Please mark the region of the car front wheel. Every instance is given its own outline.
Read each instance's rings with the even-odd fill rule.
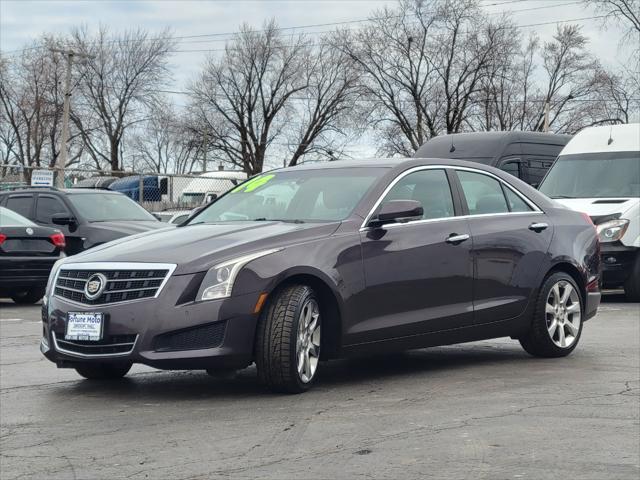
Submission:
[[[132,365],[129,362],[124,364],[88,364],[74,367],[78,374],[87,379],[94,380],[103,380],[118,379],[124,377],[129,371]]]
[[[637,254],[631,274],[627,280],[624,285],[624,289],[627,300],[631,302],[640,302],[640,254]]]
[[[306,391],[313,385],[319,364],[321,341],[321,320],[320,309],[317,297],[310,287],[303,285],[290,285],[277,292],[263,313],[259,323],[256,341],[256,363],[260,380],[275,392],[300,393]]]
[[[562,357],[571,353],[577,346],[581,334],[584,308],[580,292],[574,280],[567,274],[560,271],[547,277],[539,292],[531,328],[525,336],[519,339],[522,346],[529,354],[539,357]]]

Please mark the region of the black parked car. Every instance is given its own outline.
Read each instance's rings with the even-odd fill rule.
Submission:
[[[65,238],[60,230],[37,225],[13,211],[0,207],[0,296],[10,296],[16,303],[29,304],[37,302],[44,296],[46,283],[50,272],[55,262],[64,256]]]
[[[32,188],[0,193],[0,205],[13,210],[41,226],[56,226],[62,230],[67,239],[67,255],[73,255],[89,248],[129,235],[167,227],[134,201],[120,193],[103,190],[81,189]]]
[[[41,351],[60,367],[72,367],[88,379],[124,376],[134,361],[165,369],[239,369],[256,362],[259,378],[273,389],[299,393],[312,386],[321,359],[511,336],[518,339],[528,353],[545,357],[567,356],[578,344],[584,321],[595,315],[600,300],[598,239],[589,217],[562,207],[509,174],[480,164],[449,160],[379,160],[363,162],[340,161],[275,170],[246,181],[176,228],[120,240],[65,260],[54,273],[47,298]]]
[[[481,132],[454,134],[434,137],[421,146],[419,150],[414,154],[414,158],[436,158],[457,159],[477,162],[496,167],[511,174],[536,187],[540,182],[557,157],[564,146],[568,143],[573,136],[536,132],[507,131],[509,132]]]

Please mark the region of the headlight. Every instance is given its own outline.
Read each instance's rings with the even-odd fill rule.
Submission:
[[[600,242],[612,242],[617,241],[623,236],[627,229],[629,224],[629,219],[618,219],[605,222],[596,226],[597,231]]]
[[[248,263],[258,258],[280,251],[281,249],[271,249],[240,257],[217,265],[210,269],[203,280],[198,293],[197,299],[201,301],[211,300],[229,297],[231,294],[235,280],[240,270]]]

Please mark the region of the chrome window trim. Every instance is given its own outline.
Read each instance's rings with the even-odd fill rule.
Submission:
[[[96,308],[101,308],[113,305],[117,305],[154,299],[158,297],[169,280],[177,267],[177,264],[163,263],[116,262],[87,262],[83,263],[75,263],[63,264],[58,268],[53,282],[51,295],[67,303],[85,307],[90,306]],[[167,274],[158,288],[156,294],[152,297],[114,302],[98,305],[94,305],[78,302],[59,296],[55,293],[57,286],[58,277],[63,270],[67,271],[72,270],[168,270]],[[68,287],[59,287],[71,290]]]
[[[52,336],[54,348],[57,352],[63,353],[67,355],[76,357],[81,358],[103,358],[116,357],[127,356],[131,354],[134,350],[138,340],[139,335],[137,335],[129,351],[125,352],[104,354],[86,354],[70,351],[63,348],[59,347],[56,336],[55,332],[52,332]],[[117,343],[112,345],[118,345]],[[104,345],[98,345],[101,346],[106,346]]]
[[[461,219],[489,217],[507,215],[540,214],[544,213],[536,204],[523,194],[499,177],[489,172],[468,167],[462,167],[447,165],[430,165],[413,167],[399,174],[385,189],[376,201],[365,218],[358,231],[365,231],[371,228],[367,226],[375,212],[389,192],[401,179],[410,174],[418,171],[435,169],[440,170],[457,170],[468,171],[475,173],[483,174],[495,179],[522,199],[533,210],[528,212],[507,212],[484,214],[473,214],[439,218],[435,219],[424,219],[398,223],[385,224],[385,228],[392,228],[401,226]],[[451,193],[453,197],[453,191]]]

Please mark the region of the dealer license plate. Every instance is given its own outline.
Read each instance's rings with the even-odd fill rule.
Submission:
[[[67,319],[65,336],[65,340],[86,341],[98,341],[102,340],[104,323],[103,313],[88,313],[84,312],[80,313],[72,312],[67,313]]]

